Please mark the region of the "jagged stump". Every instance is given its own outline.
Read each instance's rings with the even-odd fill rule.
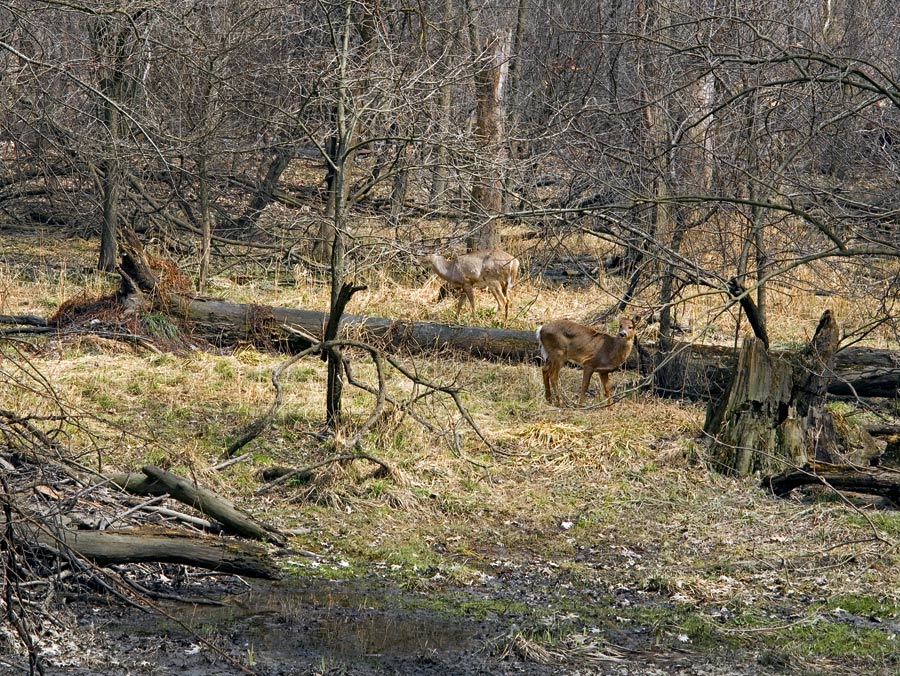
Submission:
[[[712,455],[724,472],[742,476],[757,472],[769,475],[791,468],[801,467],[813,460],[837,464],[846,464],[854,446],[864,446],[863,453],[870,453],[872,447],[865,443],[851,443],[824,405],[828,383],[833,374],[834,355],[839,343],[839,330],[831,311],[825,310],[810,344],[799,352],[777,356],[769,352],[761,340],[748,336],[742,347],[731,384],[721,399],[708,408],[704,431],[712,441]]]

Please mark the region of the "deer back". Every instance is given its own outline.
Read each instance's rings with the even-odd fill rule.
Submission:
[[[499,249],[475,251],[461,256],[452,264],[461,282],[477,287],[482,287],[498,283],[505,289],[515,281],[519,267],[518,260],[511,255]]]
[[[622,364],[628,357],[632,348],[634,331],[633,326],[629,327],[624,337],[610,335],[590,327],[568,320],[555,320],[540,328],[540,341],[547,354],[575,362],[583,366],[589,365],[595,370],[613,370]]]

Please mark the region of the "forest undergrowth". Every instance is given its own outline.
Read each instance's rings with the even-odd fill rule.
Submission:
[[[308,481],[294,480],[260,495],[260,472],[271,465],[301,466],[316,463],[331,452],[319,434],[324,416],[326,366],[314,356],[299,362],[281,379],[285,397],[272,425],[246,448],[247,458],[222,470],[213,469],[231,438],[266,409],[273,397],[271,373],[287,357],[255,348],[156,350],[93,335],[17,337],[0,353],[0,370],[8,381],[0,391],[0,409],[41,412],[49,404],[32,389],[12,386],[17,358],[42,375],[59,405],[77,417],[81,427],[68,429],[64,448],[77,461],[98,471],[134,470],[149,463],[189,477],[230,497],[251,514],[290,534],[290,551],[304,553],[279,559],[289,579],[382,578],[443,611],[489,614],[514,626],[494,650],[542,664],[591,665],[601,656],[715,654],[722,650],[757,665],[761,673],[896,673],[900,604],[897,582],[900,515],[869,502],[847,500],[822,487],[777,500],[751,479],[739,480],[718,474],[704,451],[702,404],[654,398],[629,371],[613,375],[616,405],[559,409],[544,403],[539,366],[489,363],[436,353],[402,359],[422,380],[455,388],[486,443],[440,392],[417,400],[421,387],[395,371],[386,376],[389,394],[409,407],[387,407],[357,446],[392,467],[390,476],[374,476],[371,466],[334,464]],[[8,238],[0,252],[0,314],[48,315],[67,299],[113,292],[117,280],[89,270],[93,245]],[[438,285],[419,271],[370,271],[348,312],[451,321],[453,303],[434,304]],[[328,289],[293,267],[267,274],[235,269],[211,280],[210,294],[240,301],[322,310]],[[527,330],[555,315],[585,320],[612,303],[617,280],[609,279],[605,295],[594,288],[549,287],[527,277],[513,296],[510,326]],[[813,296],[776,307],[771,333],[780,344],[792,345],[811,333],[824,303],[840,314],[859,311],[845,300]],[[374,407],[371,394],[348,387],[344,407],[348,437]],[[492,300],[481,294],[476,324],[500,326]],[[373,384],[376,369],[360,354],[349,352],[357,378]],[[581,373],[566,368],[561,387],[574,397]],[[705,332],[728,341],[727,321]],[[702,296],[686,314],[695,322],[704,310]],[[461,611],[459,589],[477,599]]]

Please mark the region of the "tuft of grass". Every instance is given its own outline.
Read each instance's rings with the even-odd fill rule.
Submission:
[[[161,313],[154,312],[146,314],[141,317],[141,322],[148,335],[168,340],[176,340],[179,336],[179,329],[169,316]]]

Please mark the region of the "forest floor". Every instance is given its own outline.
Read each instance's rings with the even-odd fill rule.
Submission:
[[[155,600],[151,611],[76,600],[58,610],[64,629],[47,628],[40,638],[51,674],[401,674],[578,674],[617,675],[896,674],[900,669],[900,515],[820,488],[777,500],[759,486],[759,478],[735,479],[718,474],[702,440],[703,405],[653,398],[626,372],[612,376],[620,400],[613,408],[558,409],[544,403],[539,369],[532,365],[490,364],[437,354],[404,360],[423,381],[455,386],[487,446],[449,399],[392,371],[385,378],[390,394],[410,407],[390,410],[361,440],[361,448],[392,466],[391,477],[376,476],[360,463],[331,466],[306,483],[293,482],[261,495],[259,471],[273,464],[306,465],[330,454],[316,435],[324,415],[324,364],[314,357],[295,365],[283,378],[284,400],[272,427],[251,445],[245,461],[214,472],[227,440],[266,409],[272,399],[271,373],[286,357],[250,347],[152,352],[119,341],[74,334],[19,340],[0,359],[7,375],[23,364],[51,384],[57,404],[76,414],[80,425],[67,437],[72,457],[101,471],[137,468],[149,462],[192,477],[292,536],[287,549],[276,553],[284,579],[264,584],[157,565],[143,582],[162,591],[228,601],[223,607]],[[3,240],[0,244],[0,314],[50,314],[66,299],[109,293],[116,281],[89,271],[93,244]],[[233,275],[216,278],[209,294],[242,301],[322,309],[327,291],[293,270],[279,278]],[[381,276],[347,311],[374,315],[417,314],[444,322],[453,317],[450,302],[434,307],[415,279]],[[519,291],[512,328],[529,328],[557,314],[583,319],[597,308],[590,290],[546,289],[528,280]],[[792,321],[773,322],[791,329],[780,339],[787,345],[814,330],[822,300],[815,299]],[[344,395],[349,431],[370,413],[374,398],[350,387]],[[43,407],[25,391],[0,387],[0,407],[17,410]],[[357,377],[373,384],[376,369],[360,354],[350,353]],[[476,323],[499,325],[491,304],[482,293]],[[567,369],[561,383],[574,394],[581,374]],[[0,664],[24,664],[13,655],[0,655]]]

